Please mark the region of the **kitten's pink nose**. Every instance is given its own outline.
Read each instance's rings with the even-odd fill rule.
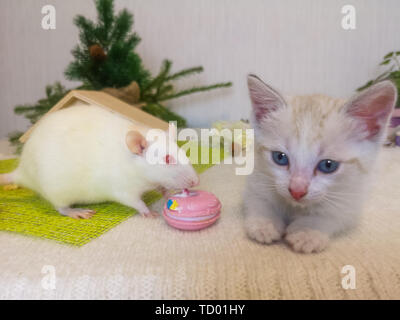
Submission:
[[[307,194],[307,189],[298,190],[294,189],[291,189],[289,186],[289,191],[293,198],[297,201],[298,201],[302,198]]]
[[[300,176],[296,176],[291,179],[290,184],[288,189],[293,198],[297,201],[298,201],[306,195],[308,191],[308,187],[309,183],[307,180]]]

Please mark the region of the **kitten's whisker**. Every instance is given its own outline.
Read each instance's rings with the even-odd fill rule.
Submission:
[[[335,203],[333,204],[337,205],[337,202],[335,201],[339,200],[342,201],[343,199],[339,197],[335,197],[329,194],[325,194],[322,198],[323,201],[326,201],[330,203]]]
[[[325,199],[324,198],[325,205],[328,207],[332,208],[336,210],[338,210],[341,208],[336,205],[336,204],[329,202]]]
[[[334,191],[329,191],[329,194],[342,195],[359,195],[363,193],[360,192],[348,192],[338,191],[340,192]]]
[[[332,200],[338,199],[336,200],[342,200],[346,198],[342,195],[327,194],[326,197],[326,198],[330,198]]]
[[[338,200],[344,202],[352,201],[355,199],[347,197],[349,195],[339,195],[329,194],[325,197],[330,198],[330,200]]]
[[[333,200],[328,197],[324,197],[324,199],[323,200],[325,205],[327,205],[332,208],[341,211],[343,210],[350,204],[342,201],[338,202],[337,200]]]

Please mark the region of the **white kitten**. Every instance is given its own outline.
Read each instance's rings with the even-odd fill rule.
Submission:
[[[389,80],[379,83],[360,93],[347,102],[321,95],[299,96],[286,100],[278,93],[255,76],[251,75],[247,78],[253,109],[252,123],[255,130],[255,171],[248,179],[245,195],[245,226],[249,237],[259,242],[268,244],[283,238],[297,251],[306,253],[319,252],[326,247],[331,236],[356,224],[360,213],[366,184],[384,137],[389,117],[396,101],[397,95],[395,86]]]

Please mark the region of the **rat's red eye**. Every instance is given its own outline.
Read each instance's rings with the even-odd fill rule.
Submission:
[[[165,156],[165,162],[168,164],[174,164],[175,162],[175,160],[173,156],[168,154],[168,155]]]

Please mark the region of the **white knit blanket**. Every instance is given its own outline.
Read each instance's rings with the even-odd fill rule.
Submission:
[[[376,183],[366,206],[362,222],[358,229],[333,241],[324,253],[309,255],[295,254],[284,244],[265,246],[252,242],[247,238],[243,229],[241,203],[245,177],[234,175],[234,167],[230,165],[215,166],[201,175],[200,189],[208,190],[216,194],[222,202],[223,208],[220,221],[209,229],[197,232],[182,232],[168,227],[162,218],[152,219],[134,216],[95,240],[80,248],[72,247],[46,240],[0,231],[0,299],[301,299],[342,299],[377,298],[400,299],[400,148],[384,150],[381,158],[382,164],[376,174]],[[355,268],[356,289],[343,289],[341,268],[348,264]],[[49,281],[56,279],[54,290]],[[161,202],[154,206],[160,210]]]

